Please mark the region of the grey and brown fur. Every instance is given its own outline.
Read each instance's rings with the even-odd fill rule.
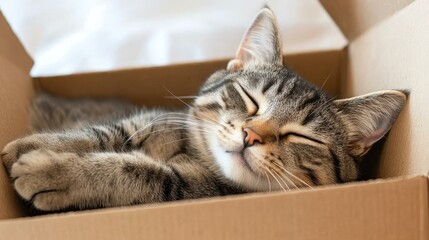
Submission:
[[[87,208],[119,206],[244,193],[258,191],[284,190],[353,181],[357,179],[359,161],[372,145],[386,134],[399,114],[406,100],[406,94],[400,91],[382,91],[349,99],[335,100],[282,64],[281,43],[274,16],[270,9],[264,8],[260,12],[242,41],[235,59],[229,63],[227,69],[216,72],[204,83],[192,106],[184,110],[170,111],[159,109],[139,109],[128,104],[115,101],[67,100],[41,94],[34,99],[32,112],[33,128],[41,132],[10,142],[3,150],[2,159],[9,172],[16,190],[21,197],[30,202],[38,209],[50,211],[73,207],[83,209]]]

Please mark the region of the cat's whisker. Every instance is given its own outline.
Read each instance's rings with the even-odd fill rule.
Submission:
[[[174,125],[179,126],[177,127],[172,128],[167,126],[166,125],[164,129],[154,130],[156,131],[151,131],[148,133],[161,132],[159,131],[177,130],[181,129],[184,130],[189,130],[189,127],[196,125],[199,126],[199,123],[187,122],[183,122],[175,120],[171,121],[168,121],[160,123],[159,125],[162,124]],[[212,131],[208,129],[199,129],[199,131],[204,132],[215,134],[217,133],[213,130]],[[179,127],[180,125],[182,127]],[[155,124],[154,126],[156,126]]]
[[[177,96],[164,86],[161,86],[167,91],[174,97],[189,107],[189,108],[194,110],[197,111],[195,108],[181,99],[177,97]],[[205,115],[203,116],[208,117],[206,118],[210,119],[215,123],[219,124],[218,122],[212,119]]]
[[[154,131],[150,131],[148,134],[155,132],[180,129],[187,130],[188,130],[190,126],[199,126],[200,124],[201,123],[187,121],[179,119],[174,119],[170,118],[166,119],[161,119],[149,125],[153,126],[164,124],[169,125],[174,125],[183,126],[180,128],[171,128],[167,127],[164,129],[162,129]],[[143,129],[136,131],[128,140],[128,141],[132,139],[134,137],[140,132],[144,131],[144,129]],[[199,131],[214,134],[216,134],[216,132],[205,129],[199,129]],[[148,125],[146,128],[149,127]]]
[[[171,121],[166,124],[179,125],[186,126],[190,127],[193,126],[197,126],[197,127],[201,125],[202,124],[189,122],[173,121]],[[207,132],[208,131],[215,134],[217,133],[213,130],[210,131],[206,129],[198,129],[198,131],[203,131]]]
[[[182,123],[183,125],[192,126],[200,126],[201,124],[201,123],[187,119],[184,119],[176,117],[171,117],[173,118],[168,118],[162,119],[162,123],[167,124],[178,124]],[[161,121],[160,119],[159,121]]]
[[[198,122],[194,121],[180,118],[174,117],[166,119],[162,119],[166,121],[164,123],[168,124],[170,122],[177,122],[186,123],[201,124]]]
[[[325,79],[321,87],[320,86],[320,90],[323,90],[323,88],[327,82],[330,78],[333,73],[333,70],[332,70]]]
[[[175,96],[177,97],[169,96],[164,96],[164,98],[170,99],[174,99],[178,98],[183,99],[194,99],[198,97],[199,96]]]
[[[266,171],[264,171],[265,169],[264,164],[259,164],[259,163],[260,162],[256,162],[258,163],[257,165],[261,168],[262,168],[262,171],[266,177],[268,184],[269,188],[269,192],[271,192],[272,191],[270,178],[269,177]],[[258,184],[261,180],[260,179],[262,178],[258,178]]]
[[[330,104],[337,96],[335,96],[329,99],[324,103],[318,107],[310,113],[307,115],[310,115],[322,110]]]
[[[154,133],[167,131],[178,130],[190,130],[187,128],[182,127],[178,127],[176,128],[168,128],[152,131],[150,132],[151,134]],[[201,130],[201,131],[209,133],[214,133],[215,135],[215,132],[205,131],[207,130]]]
[[[196,137],[195,136],[191,137],[183,138],[168,142],[164,143],[165,145],[177,142],[186,140],[199,139],[205,139],[202,137]]]
[[[268,172],[268,174],[269,172],[271,176],[276,180],[279,185],[283,190],[284,191],[286,192],[286,190],[280,182],[274,175],[269,168],[270,167],[265,167],[265,168]]]
[[[154,125],[159,122],[156,121],[156,118],[158,117],[156,117],[150,121],[149,124],[148,124],[142,128],[138,129],[125,141],[124,145],[130,140],[137,134],[140,132],[141,132]]]
[[[123,150],[123,149],[128,142],[137,134],[156,124],[160,124],[164,122],[163,121],[167,120],[169,118],[161,118],[169,115],[172,113],[163,113],[165,114],[161,114],[152,119],[146,126],[135,131],[123,144],[121,149]]]
[[[275,163],[274,164],[281,169],[286,173],[293,177],[294,178],[305,185],[310,188],[312,188],[312,186],[305,182],[305,181],[298,177],[294,174],[286,169],[285,167],[280,165],[281,164]]]
[[[178,97],[168,89],[164,86],[162,85],[161,85],[164,89],[165,90],[171,94],[173,98],[174,97],[176,99],[177,99],[183,103],[187,106],[191,108],[193,108],[193,107]]]
[[[144,127],[137,130],[136,131],[134,134],[138,132],[142,131],[153,125],[157,123],[167,123],[169,119],[170,120],[176,118],[176,117],[165,117],[165,115],[171,115],[167,113],[166,114],[162,114],[157,116],[153,119]],[[186,121],[188,120],[185,118],[178,118],[176,119]],[[163,117],[165,118],[162,118]]]
[[[286,169],[276,162],[272,162],[274,166],[275,166],[280,169],[280,172],[278,172],[284,179],[291,183],[294,187],[295,188],[297,189],[299,187],[286,175],[285,174],[286,172],[284,171],[288,171]]]
[[[202,117],[196,116],[192,116],[198,120],[202,121],[206,123],[211,123],[219,125],[222,125],[217,122],[214,122],[214,120],[208,119]],[[188,118],[187,117],[187,121],[192,121],[197,122],[194,119]]]
[[[146,128],[153,123],[159,120],[161,120],[164,118],[161,118],[172,114],[174,113],[164,113],[159,115],[158,115],[153,118],[149,123],[149,124],[142,128],[144,129]],[[165,117],[164,119],[166,119]]]
[[[286,172],[280,171],[279,174],[286,180],[292,184],[295,189],[298,189],[299,187],[284,173]]]
[[[267,175],[266,171],[263,171],[263,172],[265,175],[267,179],[269,187],[269,192],[271,192],[272,191],[271,184],[268,174]]]
[[[201,114],[201,115],[209,120],[210,120],[214,123],[219,125],[222,126],[222,124],[217,121],[214,119],[213,119],[207,115],[201,112],[198,113]],[[197,116],[194,114],[193,117],[197,117],[201,119],[201,117]],[[224,124],[225,122],[225,121],[221,119],[220,119]]]
[[[288,174],[303,184],[309,188],[313,189],[311,188],[314,188],[306,182],[300,178],[298,177],[294,174],[288,171],[286,172],[284,172]]]
[[[291,190],[289,186],[286,182],[282,177],[281,174],[280,174],[274,169],[272,169],[274,174],[278,177],[279,177],[279,178],[285,185],[289,191]]]
[[[182,113],[170,113],[171,117],[170,118],[166,117],[169,119],[173,119],[182,120],[188,122],[192,122],[200,124],[198,122],[194,121],[195,120],[189,118],[188,114]],[[203,122],[210,123],[214,123],[222,126],[222,125],[216,122],[215,122],[211,119],[206,119],[198,116],[194,116],[197,120],[201,120]]]
[[[193,125],[198,126],[201,124],[197,122],[194,122],[180,119],[170,118],[165,118],[163,119],[157,119],[159,120],[150,124],[150,125],[154,126],[162,124],[179,125],[183,126],[180,128],[167,128],[149,132],[148,134],[155,132],[156,132],[180,129],[187,130],[189,126]],[[211,131],[204,129],[200,129],[198,130],[204,132],[208,133],[215,134],[217,133],[215,131]],[[128,138],[130,139],[134,136],[139,132],[141,132],[145,129],[142,129],[133,134],[132,137]],[[147,125],[146,128],[148,127]]]
[[[121,148],[121,150],[123,150],[125,146],[133,137],[141,132],[142,132],[149,127],[153,125],[153,124],[152,120],[149,124],[142,128],[135,131],[129,138],[125,140]]]
[[[185,120],[186,119],[190,121],[192,120],[190,119],[189,118],[189,114],[183,113],[169,113],[174,116],[175,114],[177,118],[178,117],[183,116]],[[207,119],[197,116],[192,116],[198,119],[199,120],[207,122],[211,122],[213,123],[220,124],[218,123],[212,119],[208,118]],[[205,114],[204,117],[206,117]]]

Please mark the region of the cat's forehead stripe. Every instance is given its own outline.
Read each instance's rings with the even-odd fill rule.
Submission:
[[[257,111],[257,107],[249,97],[244,91],[240,85],[237,82],[233,83],[233,84],[235,88],[238,92],[245,104],[247,109],[248,113],[252,113]]]
[[[212,84],[201,90],[201,94],[205,94],[214,92],[219,89],[223,87],[226,84],[231,83],[234,81],[230,79],[224,79],[217,83]]]
[[[275,81],[271,80],[266,80],[264,85],[262,89],[262,94],[265,94],[269,89],[275,85]]]
[[[314,104],[321,99],[321,95],[318,93],[314,91],[307,94],[305,94],[306,98],[305,96],[303,100],[302,99],[299,108],[300,110],[303,109],[309,105],[313,105]]]

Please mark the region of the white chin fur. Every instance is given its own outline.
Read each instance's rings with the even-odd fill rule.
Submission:
[[[209,140],[209,145],[212,153],[217,163],[225,177],[235,182],[244,187],[252,190],[261,191],[265,191],[269,190],[268,183],[265,178],[260,178],[250,171],[247,167],[243,166],[239,160],[234,158],[233,154],[225,152],[225,151],[219,144],[216,136],[211,134],[210,133]]]

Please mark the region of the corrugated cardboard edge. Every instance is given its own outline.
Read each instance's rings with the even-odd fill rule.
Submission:
[[[408,239],[428,240],[428,180],[426,176],[416,176],[384,180],[378,180],[331,186],[323,186],[310,190],[299,190],[286,193],[256,194],[170,203],[158,204],[126,208],[108,209],[30,218],[0,221],[0,233],[10,239],[107,239],[275,239],[287,237],[291,239],[316,239],[314,234],[317,234],[317,239]],[[25,227],[26,231],[21,231]]]
[[[336,23],[346,38],[350,41],[352,41],[372,27],[400,10],[415,0],[375,0],[319,0],[323,6]]]

